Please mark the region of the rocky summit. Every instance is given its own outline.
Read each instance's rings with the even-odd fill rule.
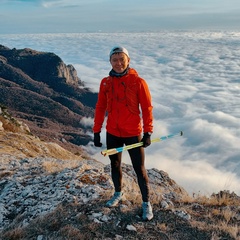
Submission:
[[[123,191],[126,198],[117,207],[108,208],[104,205],[114,192],[109,165],[105,165],[92,158],[83,152],[79,155],[75,155],[55,143],[46,142],[31,134],[27,126],[11,116],[8,116],[3,108],[0,120],[1,125],[0,132],[0,239],[7,240],[22,239],[26,240],[30,239],[45,240],[52,239],[62,240],[103,239],[107,240],[114,239],[154,239],[187,240],[198,239],[202,240],[233,239],[239,239],[240,235],[239,225],[240,221],[240,197],[233,193],[225,191],[209,196],[191,196],[162,170],[156,169],[148,169],[150,185],[151,202],[153,206],[154,218],[148,222],[141,221],[141,197],[135,174],[131,165],[123,164]]]
[[[95,200],[101,199],[103,194],[111,195],[113,188],[110,177],[109,166],[105,166],[97,161],[91,160],[84,160],[80,161],[74,160],[63,160],[47,158],[26,158],[20,159],[11,158],[6,161],[6,158],[1,158],[1,179],[0,184],[1,188],[0,211],[0,228],[2,229],[10,224],[15,224],[19,220],[17,216],[22,216],[24,219],[21,226],[26,226],[29,222],[38,217],[43,216],[53,211],[62,203],[79,203],[88,204]],[[150,169],[149,174],[152,191],[152,199],[159,202],[163,198],[167,203],[187,197],[187,193],[171,179],[165,172],[154,169]],[[127,199],[141,202],[140,195],[133,170],[129,165],[124,165],[124,192]]]
[[[194,199],[165,172],[157,169],[149,169],[148,173],[150,182],[151,200],[153,206],[154,218],[148,222],[141,221],[141,197],[132,166],[123,164],[123,186],[125,198],[116,208],[108,208],[104,205],[114,192],[110,174],[110,166],[102,164],[95,160],[87,159],[78,160],[66,159],[65,160],[47,157],[19,158],[5,154],[1,154],[0,159],[1,168],[0,179],[0,239],[35,239],[39,240],[50,239],[67,239],[71,240],[92,239],[180,239],[199,239],[203,240],[224,239],[239,239],[240,233],[239,229],[240,217],[240,198],[233,193],[223,192],[215,195],[210,198],[204,197]]]

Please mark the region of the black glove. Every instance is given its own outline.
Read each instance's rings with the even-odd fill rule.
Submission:
[[[102,147],[102,143],[100,141],[100,132],[96,133],[94,133],[94,145],[97,147]]]
[[[151,143],[151,136],[147,131],[146,134],[145,132],[141,141],[142,143],[143,141],[143,146],[144,148],[148,147]]]

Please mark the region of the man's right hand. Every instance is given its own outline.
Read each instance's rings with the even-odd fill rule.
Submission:
[[[102,147],[102,144],[100,140],[100,132],[96,133],[94,133],[94,145],[97,147]]]
[[[151,134],[147,132],[146,133],[145,132],[141,141],[142,143],[143,141],[143,147],[145,148],[149,146],[150,144],[151,146]]]

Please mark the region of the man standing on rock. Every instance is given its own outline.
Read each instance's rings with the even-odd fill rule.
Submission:
[[[124,47],[119,46],[113,48],[110,52],[110,62],[112,69],[107,77],[103,78],[101,82],[96,106],[93,130],[94,134],[94,144],[97,148],[102,146],[100,135],[106,112],[108,116],[106,128],[107,132],[106,140],[108,149],[121,147],[142,141],[144,146],[128,150],[134,170],[137,176],[138,183],[141,191],[142,197],[143,220],[151,220],[153,217],[152,207],[149,201],[149,182],[147,172],[145,166],[145,155],[144,148],[151,144],[151,134],[153,130],[153,123],[151,95],[146,81],[139,76],[135,69],[129,67],[130,59],[128,52]],[[111,163],[111,174],[115,190],[113,197],[106,203],[106,207],[114,207],[123,199],[122,186],[122,170],[121,166],[122,152],[109,156]]]

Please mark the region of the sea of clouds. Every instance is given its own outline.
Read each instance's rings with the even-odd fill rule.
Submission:
[[[187,32],[183,31],[171,32],[164,32],[154,33],[95,33],[49,34],[0,35],[0,44],[12,48],[31,48],[39,51],[52,52],[60,56],[65,63],[74,65],[81,80],[85,82],[86,86],[97,92],[101,79],[107,75],[110,70],[109,57],[109,50],[116,45],[122,45],[128,49],[131,59],[131,67],[135,68],[138,72],[148,83],[152,95],[154,111],[154,131],[153,138],[183,131],[183,136],[158,143],[154,143],[146,149],[146,168],[155,168],[166,171],[173,179],[190,193],[201,194],[209,194],[223,190],[230,190],[240,195],[240,66],[240,32]],[[104,163],[109,163],[108,158],[101,155],[99,149],[90,144],[86,148],[93,153],[95,158]],[[128,155],[124,152],[122,160],[126,163],[130,163]],[[83,119],[85,124],[93,125],[93,119]],[[100,134],[105,147],[105,129]]]

